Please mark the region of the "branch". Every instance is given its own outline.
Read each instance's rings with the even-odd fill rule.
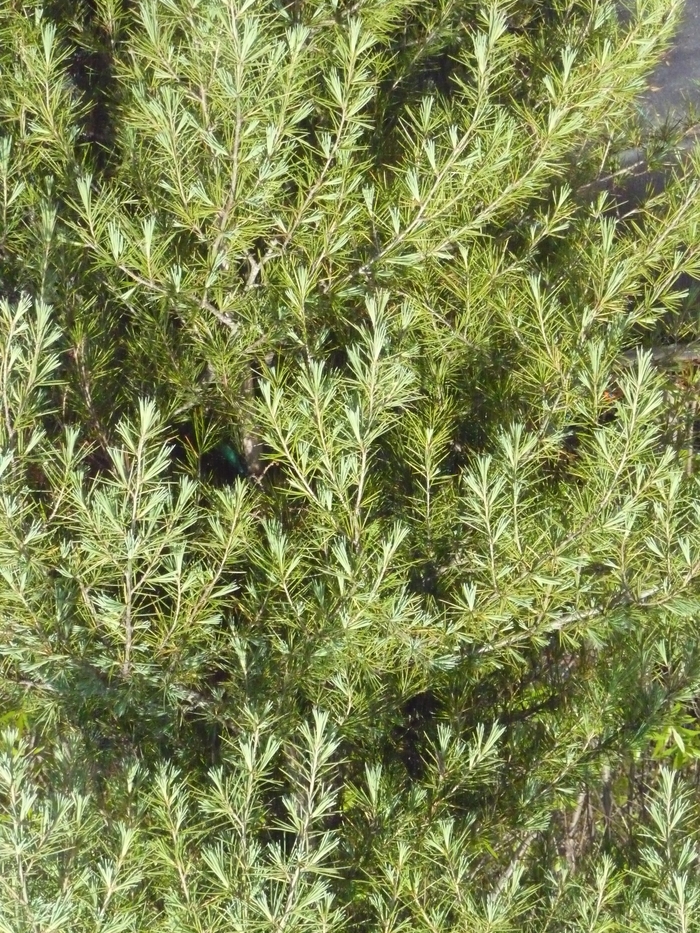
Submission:
[[[497,899],[503,892],[514,873],[538,836],[538,831],[532,829],[525,836],[507,867],[498,879],[494,888],[492,898]]]
[[[700,343],[686,344],[677,344],[650,348],[652,361],[659,365],[671,368],[678,365],[689,364],[700,364]],[[636,361],[640,348],[634,348],[622,354],[618,359],[619,364],[625,366],[632,366]]]
[[[539,632],[526,630],[515,634],[493,645],[485,645],[477,650],[477,655],[482,655],[513,647],[521,642],[538,634],[543,635],[549,635],[575,624],[597,618],[612,610],[625,607],[641,607],[647,605],[651,599],[663,590],[661,586],[656,586],[642,592],[637,599],[632,599],[628,596],[620,595],[603,606],[596,606],[586,610],[581,610],[565,613],[544,626]]]

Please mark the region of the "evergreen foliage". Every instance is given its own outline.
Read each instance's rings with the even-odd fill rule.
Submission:
[[[635,0],[624,17],[610,0],[141,0],[5,0],[0,9],[0,559],[0,932],[456,932],[700,931],[697,867],[700,655],[700,490],[695,462],[700,323],[693,284],[700,269],[700,161],[694,150],[675,163],[664,189],[632,205],[609,189],[625,190],[624,150],[641,142],[662,161],[677,149],[684,126],[649,139],[634,103],[679,22],[679,0]]]

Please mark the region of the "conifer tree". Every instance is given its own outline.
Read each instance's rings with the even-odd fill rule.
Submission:
[[[700,492],[696,467],[698,318],[695,288],[700,263],[698,154],[680,147],[686,126],[650,133],[635,103],[680,19],[679,0],[636,0],[623,11],[610,0],[390,0],[6,0],[0,9],[0,684],[0,931],[376,932],[700,930],[697,871],[700,650]],[[625,153],[634,145],[667,166],[665,186],[632,203],[625,195]]]

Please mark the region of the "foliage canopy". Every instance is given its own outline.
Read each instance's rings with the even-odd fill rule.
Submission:
[[[0,931],[384,931],[686,931],[699,929],[696,695],[700,684],[700,490],[695,470],[700,202],[696,151],[673,161],[684,127],[650,135],[634,107],[647,75],[669,43],[681,9],[677,0],[637,0],[623,18],[611,0],[87,0],[83,3],[6,0],[0,9],[0,711]],[[663,190],[626,198],[625,154],[634,144],[671,165]]]

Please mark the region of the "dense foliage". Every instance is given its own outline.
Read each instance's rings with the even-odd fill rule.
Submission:
[[[637,0],[623,17],[613,0],[89,0],[5,0],[0,6],[0,712],[0,932],[290,931],[700,931],[697,867],[700,652],[700,489],[695,465],[699,312],[693,283],[700,267],[698,156],[673,159],[684,127],[650,135],[634,103],[671,37],[681,9],[676,0]],[[635,145],[670,165],[664,190],[628,198],[625,152]]]

